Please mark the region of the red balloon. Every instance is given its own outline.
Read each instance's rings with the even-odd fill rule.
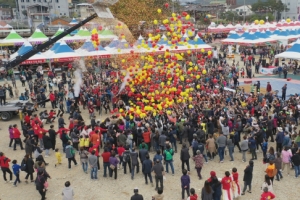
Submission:
[[[169,6],[169,4],[167,3],[165,3],[165,7],[168,8]]]
[[[215,88],[214,93],[217,94],[218,92],[217,88],[216,90]]]
[[[101,31],[102,30],[102,26],[99,26],[98,29],[99,30]]]

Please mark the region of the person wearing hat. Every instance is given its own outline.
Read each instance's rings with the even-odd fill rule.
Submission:
[[[284,136],[285,138],[284,134],[283,129],[280,127],[277,128],[278,131],[276,135],[275,142],[276,140],[276,150],[277,152],[281,152],[282,150],[282,144],[284,140]]]
[[[143,196],[140,194],[138,194],[138,188],[135,188],[134,190],[134,194],[131,198],[131,200],[144,200]]]
[[[254,163],[251,159],[249,162],[249,165],[245,168],[244,173],[243,182],[244,180],[244,184],[243,193],[242,191],[241,195],[245,195],[245,191],[246,191],[248,185],[249,189],[248,192],[251,193],[251,186],[253,175],[253,171]]]
[[[213,196],[213,200],[221,200],[222,192],[222,187],[221,183],[218,179],[216,175],[216,172],[215,171],[211,171],[210,174],[210,178],[206,181],[208,181],[213,191],[214,191]]]

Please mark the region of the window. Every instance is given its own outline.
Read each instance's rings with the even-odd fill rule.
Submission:
[[[26,0],[26,2],[30,2],[30,0]]]
[[[41,0],[38,0],[38,2],[41,2]]]
[[[62,15],[62,13],[59,14]]]
[[[45,3],[47,3],[47,0],[44,0]]]
[[[63,14],[66,15],[66,13]]]
[[[60,8],[60,6],[57,7]]]
[[[21,2],[24,2],[24,0],[21,0]]]
[[[21,6],[22,9],[26,9],[25,8],[24,4],[23,6]]]
[[[33,2],[36,2],[36,0],[33,0]]]
[[[56,3],[59,3],[59,0],[56,0]]]

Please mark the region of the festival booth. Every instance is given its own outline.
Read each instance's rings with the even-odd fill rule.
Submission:
[[[51,61],[58,62],[69,62],[75,60],[77,58],[81,57],[81,55],[77,53],[71,48],[63,41],[61,41],[59,46],[58,46],[53,50],[55,51],[50,52],[49,55],[48,55],[51,60]],[[46,53],[45,55],[47,55]]]
[[[32,44],[36,45],[37,44],[41,44],[48,40],[49,40],[47,36],[39,29],[36,29],[34,33],[31,35],[32,36],[28,38],[28,41]]]
[[[292,59],[299,60],[300,58],[300,40],[297,40],[292,47],[286,50],[286,51],[279,54],[275,55],[275,58],[281,58]]]
[[[27,41],[24,41],[23,45],[19,48],[19,50],[11,55],[10,56],[10,60],[12,60],[18,56],[21,56],[33,49],[32,45]]]
[[[0,41],[0,45],[3,46],[21,46],[26,40],[19,35],[15,30],[11,30],[8,36],[4,39]]]
[[[240,37],[243,37],[243,39],[237,39],[236,43],[242,46],[264,46],[274,44],[278,43],[277,42],[276,40],[269,37],[265,38],[261,38],[259,32],[254,33],[250,33],[246,32]]]

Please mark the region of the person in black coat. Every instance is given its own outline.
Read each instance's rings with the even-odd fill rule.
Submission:
[[[49,151],[52,147],[52,145],[50,137],[45,133],[43,133],[43,139],[42,137],[43,141],[45,150],[45,157],[48,157],[49,155]]]
[[[45,199],[46,193],[46,189],[44,185],[46,181],[43,174],[44,172],[45,171],[40,171],[39,170],[38,175],[35,181],[36,187],[36,188],[39,192],[41,196],[41,200],[45,200],[46,198]]]
[[[32,159],[31,159],[29,154],[27,154],[24,157],[23,161],[22,159],[21,167],[22,165],[26,165],[26,166],[24,171],[28,174],[25,177],[25,182],[28,183],[28,180],[27,182],[29,175],[30,177],[31,182],[33,182],[34,165],[34,163]]]
[[[53,128],[54,128],[54,125],[50,125],[50,129],[48,131],[51,142],[51,146],[52,144],[51,148],[54,150],[55,150],[56,142],[56,137],[57,133],[56,132]]]
[[[213,135],[214,131],[214,124],[212,120],[212,117],[209,117],[209,120],[207,125],[208,127],[208,134],[209,134]]]
[[[151,161],[148,153],[146,156],[146,159],[143,161],[142,166],[142,171],[144,175],[145,179],[145,183],[148,184],[148,180],[147,177],[149,177],[150,181],[150,182],[153,188],[152,174],[151,176],[152,165],[152,161]]]
[[[143,196],[139,194],[138,195],[138,190],[136,187],[134,190],[134,194],[131,198],[131,200],[144,200]]]
[[[189,148],[185,145],[187,144],[183,144],[182,147],[180,157],[180,159],[182,163],[182,171],[184,168],[184,164],[188,165],[187,166],[187,170],[190,171],[189,158],[190,160]]]
[[[249,189],[248,192],[251,193],[251,184],[253,176],[253,171],[254,163],[251,159],[249,162],[249,164],[244,171],[244,178],[243,176],[244,186],[243,191],[241,195],[245,195],[245,191],[246,191],[248,185]]]

